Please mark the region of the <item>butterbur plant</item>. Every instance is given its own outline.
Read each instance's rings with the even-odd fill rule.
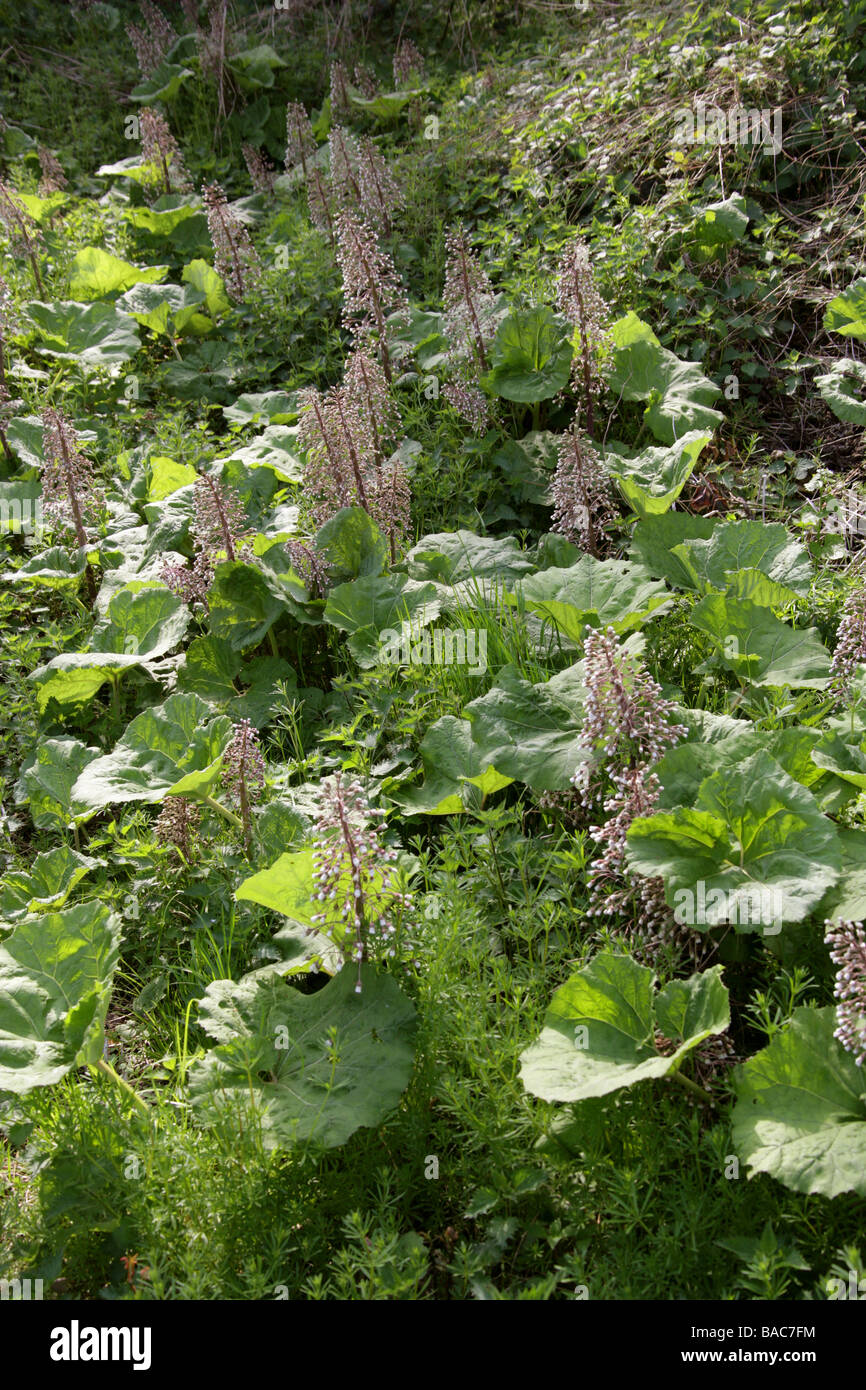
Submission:
[[[200,809],[196,803],[185,797],[178,796],[167,798],[154,825],[154,832],[157,840],[161,843],[173,846],[179,857],[188,864],[194,857],[195,845],[200,823]]]
[[[195,483],[193,498],[194,515],[190,530],[195,552],[192,567],[168,563],[163,566],[161,578],[170,590],[191,606],[197,603],[207,608],[207,595],[213,581],[215,564],[221,559],[236,561],[247,523],[241,500],[233,490],[210,477],[202,476]]]
[[[276,175],[274,167],[268,159],[251,144],[243,143],[242,152],[253,187],[255,192],[269,195],[273,193]]]
[[[601,552],[605,527],[616,519],[611,482],[604,470],[598,453],[591,441],[576,424],[562,437],[558,452],[558,461],[551,487],[553,501],[552,528],[578,544],[586,552],[597,557]]]
[[[337,219],[337,257],[343,280],[343,322],[357,344],[369,339],[374,340],[386,379],[390,385],[392,377],[386,330],[386,317],[395,312],[406,312],[408,306],[404,291],[391,258],[378,246],[374,231],[351,213],[344,210]]]
[[[140,114],[140,123],[142,154],[145,162],[155,167],[161,176],[165,193],[192,191],[192,185],[185,167],[180,149],[163,117],[151,107],[144,107]]]
[[[327,231],[332,247],[336,245],[334,218],[332,207],[334,196],[330,182],[318,168],[311,167],[307,176],[307,195],[309,212],[312,224],[322,231]]]
[[[571,779],[584,809],[599,814],[600,824],[589,827],[592,838],[602,850],[589,875],[591,900],[589,915],[623,912],[631,899],[637,897],[641,918],[641,935],[655,943],[663,941],[666,926],[679,945],[688,934],[677,929],[665,902],[661,878],[639,878],[636,884],[616,887],[623,877],[627,831],[636,818],[653,815],[661,788],[651,769],[666,750],[688,734],[686,728],[673,722],[674,702],[662,698],[660,688],[636,657],[622,648],[612,627],[604,632],[589,630],[585,640],[585,705],[579,743],[590,755]]]
[[[19,321],[8,285],[0,275],[0,386],[6,386],[6,374],[7,340],[19,329]]]
[[[357,175],[357,168],[359,160],[359,147],[353,134],[341,126],[335,126],[330,132],[328,144],[330,176],[330,184],[337,208],[346,208],[359,207],[361,202],[361,190]]]
[[[44,198],[55,192],[62,190],[67,186],[67,180],[61,165],[52,152],[42,145],[37,145],[37,151],[41,172],[41,177],[38,187],[39,196]]]
[[[317,816],[313,863],[314,898],[328,907],[311,918],[329,937],[337,929],[351,944],[341,947],[345,959],[350,954],[359,967],[355,993],[362,993],[360,966],[365,961],[395,957],[397,948],[397,931],[412,905],[412,898],[398,889],[395,866],[397,851],[384,844],[384,810],[371,807],[361,782],[336,775],[321,784],[321,808]]]
[[[599,366],[605,352],[607,342],[604,325],[608,309],[596,286],[588,248],[580,238],[563,251],[558,268],[557,301],[563,314],[575,328],[576,350],[572,368],[573,381],[583,400],[589,435],[594,433],[596,399],[603,385]]]
[[[830,957],[837,969],[835,992],[837,1003],[837,1028],[834,1035],[846,1051],[852,1054],[857,1066],[862,1066],[866,1057],[866,933],[863,922],[839,919],[827,921],[825,941],[830,947]]]
[[[365,64],[359,63],[354,65],[354,81],[355,85],[365,99],[373,99],[380,91],[378,78],[371,68]]]
[[[216,270],[223,277],[228,294],[237,302],[242,302],[258,276],[260,269],[260,261],[247,232],[241,223],[231,212],[224,191],[217,183],[203,186],[202,195],[205,206],[209,233],[214,249],[214,262]]]
[[[89,541],[86,525],[94,523],[102,506],[102,500],[94,485],[92,464],[79,452],[75,431],[61,410],[47,406],[43,411],[43,451],[42,482],[45,513],[58,524],[72,529],[78,546],[85,555]],[[95,580],[89,563],[84,572],[91,604],[95,596]]]
[[[252,808],[258,801],[265,784],[265,765],[259,746],[258,734],[248,719],[243,719],[236,726],[234,735],[225,753],[222,773],[223,783],[230,801],[235,805],[240,815],[244,840],[248,855],[252,848]]]
[[[290,558],[294,571],[312,597],[319,598],[324,597],[330,584],[330,567],[320,552],[308,541],[297,539],[286,542],[285,548]]]
[[[396,47],[393,59],[393,73],[395,85],[397,88],[414,85],[425,77],[425,62],[422,55],[414,43],[410,40],[401,40]]]
[[[45,289],[38,262],[38,253],[41,247],[41,238],[36,222],[18,201],[14,190],[0,180],[0,222],[4,227],[10,242],[10,248],[13,254],[26,256],[30,264],[37,290],[41,297],[45,298]]]
[[[339,120],[351,115],[351,103],[349,93],[349,83],[347,70],[342,62],[335,59],[331,64],[330,71],[330,102],[332,119]]]
[[[854,586],[846,598],[837,636],[837,644],[831,662],[831,673],[833,686],[844,701],[848,698],[851,680],[858,664],[866,663],[866,582],[862,575],[858,575]]]
[[[364,220],[386,236],[391,233],[393,213],[405,203],[404,195],[389,170],[382,156],[370,137],[361,137],[358,146],[358,179],[360,186],[361,209]]]
[[[287,173],[300,164],[305,181],[309,177],[308,162],[316,152],[316,143],[311,124],[305,108],[297,102],[289,102],[286,111],[286,136],[285,169]]]
[[[443,394],[460,416],[469,422],[476,433],[482,434],[490,422],[490,412],[487,400],[480,388],[480,377],[489,370],[488,346],[493,330],[492,320],[494,296],[489,279],[478,258],[471,248],[465,230],[459,226],[446,236],[446,271],[443,295],[444,312],[443,327],[448,346],[448,363],[457,376],[444,387]]]

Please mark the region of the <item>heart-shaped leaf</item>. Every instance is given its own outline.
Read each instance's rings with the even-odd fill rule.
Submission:
[[[643,1080],[663,1077],[677,1070],[685,1056],[709,1036],[723,1032],[730,1024],[728,993],[722,982],[719,965],[686,981],[676,980],[657,995],[654,990],[655,974],[632,958],[603,951],[554,993],[539,1039],[521,1054],[521,1080],[528,1091],[546,1101],[573,1102],[601,1096]],[[670,1041],[679,1044],[669,1055],[660,1055],[654,1038],[656,1027]]]
[[[499,326],[491,350],[491,384],[498,395],[506,399],[523,403],[533,403],[552,397],[567,384],[570,374],[573,350],[568,324],[563,317],[544,307],[513,311]]]
[[[267,1149],[289,1148],[309,1140],[326,1148],[342,1145],[358,1128],[378,1126],[397,1105],[410,1079],[414,1061],[415,1009],[392,978],[361,966],[362,993],[355,993],[356,972],[346,967],[315,994],[305,995],[273,974],[240,982],[216,981],[209,986],[201,1005],[201,1023],[220,1044],[189,1070],[190,1096],[201,1117],[229,1118],[248,1127],[251,1110],[261,1124],[262,1139]]]

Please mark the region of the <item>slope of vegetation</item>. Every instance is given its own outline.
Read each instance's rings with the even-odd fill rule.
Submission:
[[[243,0],[126,5],[32,1],[0,11],[6,82],[0,113],[0,613],[5,695],[0,710],[0,1278],[42,1278],[53,1299],[826,1299],[863,1277],[866,1183],[866,527],[865,6],[755,3],[650,6],[253,4]]]

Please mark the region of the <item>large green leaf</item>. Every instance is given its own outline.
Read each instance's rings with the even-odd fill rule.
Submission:
[[[608,454],[607,465],[611,475],[617,483],[625,501],[639,517],[646,518],[667,512],[681,492],[692,472],[700,454],[710,439],[710,434],[694,431],[686,434],[670,447],[649,447],[633,457]]]
[[[248,717],[257,729],[267,723],[273,705],[278,697],[277,681],[292,687],[296,686],[296,675],[290,664],[277,657],[257,657],[245,664],[241,655],[225,640],[212,637],[194,639],[187,650],[185,662],[178,674],[178,690],[191,692],[229,714],[235,721]]]
[[[235,449],[229,458],[240,462],[247,468],[269,467],[282,482],[302,482],[304,475],[303,465],[294,451],[297,445],[296,428],[277,424],[269,426],[246,444]]]
[[[784,924],[804,921],[838,879],[841,871],[841,849],[833,823],[821,813],[813,795],[786,773],[770,754],[762,750],[732,767],[722,767],[701,783],[694,807],[678,807],[635,820],[628,831],[626,852],[629,868],[645,876],[664,878],[666,900],[680,922],[702,931],[729,923],[740,930],[776,935]]]
[[[746,201],[740,193],[734,192],[724,199],[709,205],[698,213],[690,233],[690,238],[696,245],[699,261],[708,261],[716,257],[720,248],[730,245],[742,239],[745,234],[749,219],[746,209]]]
[[[223,414],[227,419],[240,424],[253,424],[263,421],[269,424],[286,425],[295,421],[298,415],[297,400],[297,392],[286,392],[279,389],[260,393],[244,394],[238,397],[234,404],[223,408]]]
[[[830,301],[824,314],[823,327],[828,331],[834,331],[842,335],[866,341],[866,278],[861,277],[854,281],[847,290]]]
[[[185,266],[182,273],[182,280],[194,290],[204,295],[205,306],[210,317],[216,320],[229,310],[230,302],[226,294],[224,282],[218,273],[204,259],[195,259]]]
[[[94,1063],[103,1053],[104,1025],[118,953],[121,923],[103,904],[87,901],[69,909],[25,920],[0,945],[0,1090],[23,1095],[35,1087],[53,1084],[74,1066]]]
[[[666,444],[672,444],[688,431],[713,430],[724,416],[711,406],[721,393],[719,388],[702,373],[698,364],[682,361],[661,345],[652,330],[633,313],[629,313],[611,327],[610,336],[614,351],[607,377],[611,388],[628,401],[647,401],[646,421],[656,438]]]
[[[499,326],[491,350],[491,384],[498,395],[506,399],[523,403],[533,403],[552,397],[567,384],[570,374],[573,350],[568,324],[563,317],[544,307],[513,311]]]
[[[719,966],[683,981],[674,981],[656,995],[654,973],[630,957],[603,952],[575,974],[553,995],[539,1039],[521,1054],[521,1078],[527,1090],[547,1101],[574,1102],[604,1095],[643,1080],[666,1076],[677,1070],[685,1056],[709,1036],[723,1032],[730,1023],[728,997]],[[670,1055],[662,1056],[655,1045],[654,1029],[679,1044]]]
[[[177,64],[163,62],[153,73],[143,79],[129,94],[129,99],[149,107],[157,102],[170,103],[175,98],[181,87],[193,74],[193,70]]]
[[[407,815],[425,814],[440,815],[459,813],[479,805],[482,798],[510,784],[513,778],[501,774],[493,767],[486,764],[479,747],[473,742],[471,725],[467,720],[445,715],[431,724],[419,748],[424,774],[423,785],[403,788],[391,793],[391,797]]]
[[[74,300],[95,300],[121,293],[138,284],[151,284],[163,279],[168,270],[167,266],[138,267],[97,247],[85,247],[73,257],[70,267],[70,292]]]
[[[16,570],[3,575],[5,582],[16,585],[30,584],[52,588],[79,588],[86,566],[86,554],[82,551],[69,552],[59,547],[54,547],[33,556]]]
[[[834,363],[828,372],[815,378],[815,383],[819,388],[821,396],[838,418],[845,422],[861,426],[866,425],[866,364],[851,358],[846,358]]]
[[[438,533],[423,537],[406,555],[406,565],[412,578],[454,585],[464,580],[485,579],[501,580],[510,587],[516,579],[532,571],[536,566],[530,556],[521,551],[513,536],[500,539],[478,536],[471,532],[459,529],[452,533]]]
[[[220,774],[223,755],[233,732],[232,722],[224,716],[213,716],[209,706],[192,693],[171,695],[162,705],[145,711],[133,720],[112,753],[97,758],[84,769],[73,787],[72,796],[85,809],[88,817],[109,804],[136,801],[155,803],[170,794],[196,798],[207,795]]]
[[[51,699],[67,704],[89,701],[107,681],[119,679],[124,672],[136,666],[148,667],[147,657],[151,661],[181,643],[190,619],[189,610],[162,583],[137,581],[124,586],[111,598],[106,616],[96,624],[91,634],[91,651],[61,654],[32,672],[29,678],[36,686],[40,710],[44,711]]]
[[[796,629],[778,619],[762,604],[729,598],[721,594],[710,594],[695,605],[688,617],[689,624],[710,635],[717,647],[717,660],[742,680],[758,685],[821,689],[827,685],[830,673],[830,656],[815,629]]]
[[[13,869],[4,874],[0,896],[0,914],[7,919],[62,908],[70,894],[81,880],[100,864],[100,860],[80,854],[65,844],[54,849],[38,854],[33,860],[29,869]]]
[[[388,542],[367,512],[361,507],[342,508],[322,526],[317,534],[315,544],[329,565],[333,580],[337,583],[367,575],[379,575],[387,568],[389,553]]]
[[[272,974],[239,982],[216,981],[209,986],[201,1005],[201,1023],[220,1044],[189,1070],[190,1096],[202,1117],[228,1118],[247,1126],[251,1110],[260,1121],[266,1148],[289,1148],[309,1140],[326,1148],[342,1145],[358,1128],[378,1126],[397,1105],[410,1079],[414,1061],[415,1009],[392,978],[361,966],[362,993],[355,993],[356,970],[347,966],[315,994],[305,995]]]
[[[83,817],[87,809],[73,797],[73,787],[79,775],[85,767],[99,756],[99,749],[86,746],[75,738],[45,739],[38,744],[33,762],[23,771],[17,790],[20,798],[29,802],[31,817],[36,826],[43,829],[65,830],[72,822]]]
[[[547,682],[534,685],[522,678],[515,667],[504,667],[491,690],[465,707],[463,716],[471,721],[473,739],[482,767],[495,767],[500,774],[522,782],[539,791],[568,790],[578,765],[587,755],[579,740],[582,727],[583,688],[581,663]]]
[[[131,289],[118,300],[118,307],[157,336],[176,337],[186,329],[198,335],[205,334],[213,328],[213,321],[200,310],[205,304],[205,296],[202,291],[189,285],[166,284],[162,285],[140,284]]]
[[[403,623],[411,625],[411,632],[416,635],[439,615],[442,605],[434,585],[412,580],[403,575],[365,576],[334,588],[329,593],[323,616],[325,621],[350,634],[349,647],[359,664],[365,667],[373,666],[381,657],[380,633],[401,633]]]
[[[126,209],[122,215],[138,233],[145,245],[152,243],[168,243],[168,253],[182,257],[210,247],[206,217],[198,200],[193,205],[184,194],[163,195],[152,207],[141,207]]]
[[[619,635],[641,627],[648,616],[670,600],[664,582],[653,579],[647,571],[627,561],[619,560],[599,560],[585,554],[576,564],[564,569],[552,567],[522,580],[519,589],[529,610],[551,618],[561,630],[575,642],[581,641],[588,626],[596,628],[612,626]]]
[[[213,636],[226,640],[237,650],[242,650],[259,644],[286,608],[284,601],[273,593],[261,571],[255,566],[238,561],[226,561],[216,566],[212,587],[208,596],[210,627]]]
[[[863,1070],[835,1039],[836,1012],[833,1007],[817,1009],[797,1007],[786,1029],[775,1034],[771,1044],[738,1068],[734,1078],[737,1100],[733,1115],[733,1144],[752,1173],[765,1172],[795,1191],[832,1197],[851,1191],[866,1197],[866,1083]]]
[[[648,513],[635,525],[632,535],[631,559],[643,565],[653,576],[667,579],[672,585],[682,588],[693,588],[693,581],[690,571],[678,557],[678,546],[694,539],[709,539],[719,523],[712,518],[692,515],[687,512]]]
[[[708,538],[686,538],[673,548],[672,554],[680,563],[689,587],[702,591],[710,589],[729,590],[735,588],[741,575],[755,573],[765,576],[768,584],[764,597],[774,604],[781,604],[808,594],[811,582],[811,563],[806,549],[793,539],[783,524],[768,525],[758,520],[738,520],[719,523]]]
[[[45,303],[36,301],[27,306],[28,315],[37,327],[40,340],[35,347],[38,352],[63,360],[77,360],[83,368],[90,370],[115,368],[131,359],[139,350],[140,342],[135,321],[113,306],[100,303],[85,305],[72,301],[56,301]]]

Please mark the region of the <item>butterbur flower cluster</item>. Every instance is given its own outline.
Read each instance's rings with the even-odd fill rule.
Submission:
[[[860,576],[855,586],[847,596],[837,636],[837,644],[831,662],[832,683],[843,698],[847,698],[851,680],[859,664],[866,663],[866,581]]]
[[[10,290],[5,280],[0,275],[0,385],[6,385],[6,366],[7,340],[18,330],[19,324]]]
[[[354,66],[354,84],[365,99],[373,99],[378,93],[380,88],[377,76],[370,67],[364,64],[359,63]]]
[[[202,195],[206,211],[209,234],[214,248],[215,268],[224,280],[228,294],[237,302],[243,301],[247,292],[258,277],[260,270],[260,261],[244,226],[231,212],[224,192],[218,184],[203,186]]]
[[[358,207],[361,200],[361,190],[356,174],[359,158],[358,144],[353,134],[343,127],[338,125],[331,130],[328,141],[330,176],[330,184],[337,207]]]
[[[265,786],[265,765],[259,746],[258,733],[248,719],[243,719],[235,726],[235,733],[225,753],[222,773],[223,783],[229,797],[240,813],[246,847],[249,853],[252,843],[252,809]]]
[[[259,193],[269,194],[273,193],[276,174],[276,170],[269,160],[262,153],[249,143],[243,143],[242,152],[254,190]]]
[[[393,57],[393,74],[396,87],[408,86],[422,80],[425,74],[425,62],[423,56],[411,40],[401,40],[398,44]]]
[[[838,1026],[834,1034],[845,1050],[853,1055],[856,1065],[862,1066],[866,1057],[866,933],[863,922],[840,919],[836,921],[828,920],[825,924],[827,930],[825,941],[830,947],[830,957],[837,969],[835,988]]]
[[[286,132],[287,138],[285,158],[285,169],[287,173],[300,164],[305,179],[309,178],[307,161],[316,153],[316,143],[310,120],[304,107],[297,102],[291,102],[287,105],[286,116]]]
[[[171,24],[159,8],[150,0],[140,0],[140,7],[146,26],[144,30],[131,23],[126,26],[126,32],[135,51],[142,76],[149,77],[160,66],[168,51],[179,37]]]
[[[246,525],[246,519],[240,498],[233,490],[207,476],[198,478],[194,488],[193,501],[194,516],[190,529],[195,554],[192,567],[168,563],[163,566],[161,578],[169,589],[191,606],[196,603],[207,606],[207,595],[213,581],[215,564],[222,558],[232,561],[236,560]]]
[[[200,822],[200,807],[195,803],[186,797],[167,797],[154,826],[155,837],[160,843],[173,845],[183,858],[187,863],[192,859]]]
[[[560,259],[557,289],[557,300],[562,313],[577,330],[577,348],[572,367],[572,378],[576,388],[582,394],[589,434],[594,432],[595,401],[603,385],[598,363],[605,352],[607,342],[604,325],[607,314],[607,307],[596,286],[592,269],[589,251],[584,242],[578,239],[565,250]]]
[[[552,528],[578,544],[587,553],[598,557],[605,526],[611,524],[616,517],[610,480],[604,470],[598,453],[587,436],[575,425],[561,440],[551,491],[554,503]]]
[[[333,190],[329,181],[318,168],[310,167],[307,177],[307,191],[308,205],[311,221],[320,231],[327,231],[332,247],[336,245],[334,218],[332,210]]]
[[[52,193],[61,190],[67,186],[67,180],[61,165],[52,152],[42,145],[37,145],[37,152],[42,176],[38,186],[39,197],[47,197]]]
[[[342,508],[355,505],[363,507],[389,539],[393,561],[408,535],[410,495],[402,464],[397,460],[386,461],[386,445],[400,430],[400,418],[380,363],[362,351],[356,351],[349,359],[343,384],[323,394],[310,388],[298,398],[302,408],[299,420],[299,441],[306,454],[305,484],[312,518],[317,528]]]
[[[18,201],[14,190],[0,179],[0,223],[4,228],[10,241],[10,248],[13,254],[26,256],[30,263],[37,289],[41,297],[45,298],[45,292],[37,257],[41,244],[41,238],[36,222]]]
[[[483,434],[490,422],[489,405],[479,385],[480,375],[488,371],[488,344],[493,332],[493,311],[495,299],[490,281],[461,226],[446,235],[446,271],[443,298],[444,307],[443,328],[448,344],[447,361],[456,374],[443,390],[445,397],[462,418],[468,421],[476,433]]]
[[[324,597],[330,584],[330,567],[321,552],[310,542],[299,540],[286,541],[285,548],[290,558],[294,571],[312,597]]]
[[[386,236],[391,233],[393,213],[405,204],[404,195],[389,170],[385,161],[372,139],[368,137],[361,137],[358,148],[358,179],[360,187],[360,202],[363,219]]]
[[[161,173],[165,193],[192,191],[192,185],[185,167],[180,149],[165,120],[154,108],[144,107],[140,114],[140,125],[142,154],[146,163],[152,165]]]
[[[407,311],[408,305],[405,293],[391,258],[379,247],[373,230],[351,213],[344,211],[337,218],[337,258],[343,281],[343,323],[357,344],[373,338],[387,381],[391,383],[392,375],[387,342],[386,319],[391,313]]]
[[[58,524],[74,530],[77,546],[86,547],[88,543],[87,525],[94,523],[102,506],[102,500],[94,485],[92,464],[80,453],[75,431],[61,410],[46,406],[42,413],[44,432],[42,478],[45,513]]]
[[[358,965],[357,994],[362,990],[360,968],[362,962],[396,955],[397,924],[411,909],[412,899],[397,888],[396,851],[384,845],[383,810],[371,807],[360,782],[337,775],[321,784],[322,804],[317,820],[313,864],[314,896],[324,909],[311,918],[321,931],[330,936],[339,931],[344,959],[349,955]]]
[[[663,698],[658,685],[635,657],[621,647],[612,627],[605,632],[588,631],[585,642],[585,673],[586,697],[579,744],[590,754],[571,780],[586,811],[600,811],[599,824],[590,827],[590,834],[602,851],[590,874],[590,916],[622,912],[635,897],[640,912],[642,936],[657,945],[667,938],[677,945],[690,944],[694,934],[677,927],[665,902],[662,879],[640,877],[636,885],[615,886],[623,880],[627,832],[634,819],[654,813],[660,792],[658,779],[650,770],[666,750],[688,734],[686,727],[673,722],[674,703]]]
[[[349,93],[349,83],[347,70],[341,61],[336,60],[331,63],[330,74],[330,102],[332,119],[339,120],[348,117],[351,113],[351,103]]]

